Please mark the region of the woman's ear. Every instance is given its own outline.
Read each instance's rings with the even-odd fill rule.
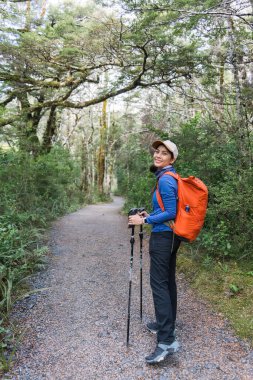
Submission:
[[[175,161],[175,159],[172,153],[170,152],[171,157],[170,162],[170,164],[173,164]]]

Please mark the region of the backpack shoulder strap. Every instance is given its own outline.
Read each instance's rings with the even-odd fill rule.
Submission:
[[[157,200],[159,205],[163,212],[164,211],[165,211],[164,205],[162,199],[162,198],[159,191],[159,180],[163,175],[170,175],[171,176],[177,180],[178,180],[179,176],[177,173],[174,173],[169,171],[164,173],[163,174],[160,178],[159,178],[157,182],[156,189],[156,194]]]
[[[177,180],[179,179],[179,174],[178,173],[174,173],[169,171],[167,172],[166,172],[162,175],[166,175],[164,174],[169,175],[171,176]]]

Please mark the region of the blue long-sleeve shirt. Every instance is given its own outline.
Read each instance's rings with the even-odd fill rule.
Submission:
[[[170,227],[164,224],[164,222],[168,222],[170,220],[175,219],[176,215],[177,207],[178,185],[176,179],[169,175],[163,175],[159,180],[159,192],[163,201],[164,207],[164,212],[160,207],[158,203],[156,195],[156,191],[154,191],[152,200],[153,206],[153,210],[149,217],[146,218],[147,223],[152,225],[152,232],[172,231]],[[177,171],[171,166],[165,171],[170,171],[174,173]]]

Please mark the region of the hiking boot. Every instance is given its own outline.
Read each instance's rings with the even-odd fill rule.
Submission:
[[[159,330],[158,328],[158,324],[155,322],[148,322],[146,326],[149,331],[154,334],[157,334]],[[174,327],[173,334],[173,335],[175,339],[176,335],[175,329]]]
[[[149,324],[148,322],[146,326],[148,330],[152,333],[156,334],[158,331],[158,324],[155,322],[150,322]]]
[[[155,351],[151,354],[145,358],[146,362],[149,364],[156,364],[162,362],[167,356],[171,355],[179,350],[179,343],[175,340],[174,342],[169,345],[159,343],[156,347]]]

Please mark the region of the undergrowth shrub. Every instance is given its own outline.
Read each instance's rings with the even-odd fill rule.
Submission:
[[[66,150],[56,146],[50,153],[34,158],[27,154],[13,151],[0,151],[0,273],[0,311],[2,315],[8,316],[16,289],[21,286],[22,280],[34,270],[44,265],[43,257],[46,249],[41,242],[43,232],[48,223],[58,216],[75,209],[82,203],[82,197],[79,190],[80,171],[79,165],[73,161]],[[0,350],[6,346],[4,339],[6,329],[2,319],[0,325],[0,335],[3,339]]]
[[[253,180],[253,175],[252,170],[245,170],[238,174],[235,173],[223,181],[218,185],[210,186],[209,190],[212,198],[209,204],[205,226],[202,236],[202,243],[205,251],[213,256],[223,258],[230,258],[238,260],[252,258],[253,253],[252,251],[253,231],[252,227],[253,221],[252,194]]]

